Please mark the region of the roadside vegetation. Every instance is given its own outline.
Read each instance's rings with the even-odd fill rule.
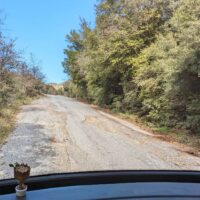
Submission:
[[[2,31],[0,28],[0,144],[4,142],[5,138],[7,137],[11,130],[14,124],[15,120],[15,115],[21,105],[28,103],[32,100],[40,96],[44,93],[48,91],[49,87],[44,84],[44,75],[41,73],[40,68],[32,57],[30,63],[25,62],[25,61],[21,56],[17,50],[16,52],[14,41],[4,36]]]
[[[80,25],[80,30],[73,30],[66,37],[68,44],[67,48],[64,50],[65,58],[63,65],[65,72],[70,76],[70,80],[65,83],[65,91],[69,96],[84,99],[99,106],[111,109],[115,112],[122,113],[127,116],[135,116],[144,122],[150,127],[165,134],[175,133],[178,140],[186,143],[190,143],[190,137],[199,145],[200,125],[200,40],[199,36],[200,32],[200,0],[101,0],[96,7],[96,26],[92,28],[86,21],[82,19]]]

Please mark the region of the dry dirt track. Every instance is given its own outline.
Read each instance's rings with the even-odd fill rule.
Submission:
[[[17,123],[15,129],[6,142],[0,149],[0,178],[5,178],[12,177],[12,171],[8,166],[9,163],[17,162],[25,162],[32,166],[32,175],[48,173],[77,171],[123,169],[183,169],[200,170],[200,158],[188,154],[181,151],[175,145],[165,142],[154,137],[145,132],[138,129],[131,124],[96,110],[87,105],[66,97],[50,95],[35,101],[30,105],[23,106],[21,111],[17,118]]]

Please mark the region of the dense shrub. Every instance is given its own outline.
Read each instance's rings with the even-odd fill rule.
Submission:
[[[151,123],[160,126],[172,128],[183,128],[195,133],[200,133],[200,65],[199,61],[200,57],[200,42],[199,38],[200,28],[200,1],[192,0],[171,0],[167,1],[163,0],[118,0],[114,1],[108,0],[101,0],[96,9],[96,27],[92,29],[83,19],[81,22],[81,27],[80,31],[73,31],[67,36],[68,46],[64,52],[66,57],[63,63],[66,74],[67,72],[72,80],[65,85],[65,89],[70,96],[82,97],[102,106],[108,106],[114,110],[123,112],[134,113]]]

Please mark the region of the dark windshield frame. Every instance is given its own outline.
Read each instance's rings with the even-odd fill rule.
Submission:
[[[125,170],[120,171],[118,170],[116,171],[103,171],[81,172],[68,173],[54,174],[50,174],[37,176],[33,176],[28,179],[26,183],[28,183],[29,191],[34,190],[50,188],[57,187],[72,186],[83,185],[106,184],[123,183],[146,182],[167,182],[196,183],[200,183],[200,171],[191,171],[169,170]],[[0,180],[0,195],[5,194],[9,194],[14,192],[14,188],[17,184],[15,179]]]

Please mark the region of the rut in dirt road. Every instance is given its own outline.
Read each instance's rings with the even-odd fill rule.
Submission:
[[[0,148],[0,178],[7,178],[12,177],[12,170],[8,166],[9,163],[20,162],[28,163],[32,168],[32,175],[51,173],[98,170],[127,169],[181,169],[200,170],[200,158],[180,151],[178,150],[177,146],[158,139],[143,131],[138,129],[132,124],[103,113],[94,109],[90,106],[62,96],[57,96],[49,95],[35,101],[30,105],[23,106],[21,111],[17,117],[17,121],[15,129],[12,134],[8,137],[7,142]]]

